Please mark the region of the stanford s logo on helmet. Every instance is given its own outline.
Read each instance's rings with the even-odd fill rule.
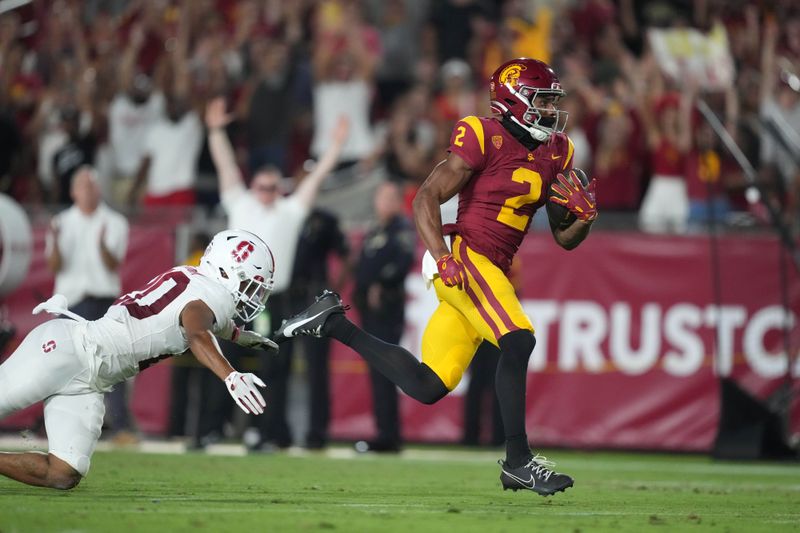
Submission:
[[[236,315],[245,322],[249,322],[262,312],[273,286],[274,259],[268,246],[255,234],[242,230],[226,230],[214,236],[200,261],[199,272],[224,286],[234,298]]]
[[[505,63],[496,70],[490,79],[490,102],[492,110],[508,118],[529,132],[534,139],[541,142],[547,141],[553,133],[562,132],[566,125],[568,113],[557,108],[558,100],[565,95],[557,76],[550,66],[539,60],[527,58],[518,58]]]
[[[255,249],[253,243],[246,241],[241,241],[231,253],[233,258],[237,263],[241,263],[246,260]]]

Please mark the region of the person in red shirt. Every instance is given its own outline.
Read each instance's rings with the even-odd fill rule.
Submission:
[[[527,489],[546,496],[573,486],[572,477],[553,471],[554,463],[530,450],[525,425],[527,362],[535,345],[534,328],[523,310],[508,276],[512,261],[528,229],[535,211],[550,201],[562,205],[575,216],[551,217],[551,229],[556,242],[565,249],[573,249],[585,239],[596,217],[595,182],[585,184],[572,169],[573,143],[563,132],[567,114],[557,108],[564,92],[554,71],[541,61],[521,57],[501,65],[490,79],[490,104],[498,116],[489,117],[468,116],[457,122],[452,133],[447,158],[436,166],[419,190],[413,206],[418,231],[428,251],[423,261],[423,273],[434,286],[440,303],[429,322],[422,340],[422,362],[404,349],[370,336],[347,319],[339,295],[326,290],[308,309],[284,322],[275,335],[279,342],[298,335],[328,336],[347,344],[412,398],[431,405],[455,389],[479,345],[486,339],[501,350],[496,377],[496,386],[506,441],[506,459],[500,462],[503,489]],[[440,205],[459,193],[458,215],[455,224],[441,225]]]

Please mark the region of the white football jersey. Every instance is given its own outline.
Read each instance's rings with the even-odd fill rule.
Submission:
[[[128,378],[161,359],[182,353],[188,349],[188,343],[180,322],[180,315],[186,305],[195,300],[203,301],[214,313],[215,323],[212,332],[217,334],[230,329],[235,304],[233,296],[220,284],[201,274],[194,267],[175,267],[151,280],[142,290],[131,292],[119,298],[101,319],[86,323],[86,336],[87,344],[96,346],[95,354],[99,361],[97,371],[97,386],[101,389],[106,389]]]

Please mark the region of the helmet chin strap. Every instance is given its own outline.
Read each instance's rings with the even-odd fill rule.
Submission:
[[[509,113],[507,116],[514,123],[522,128],[530,134],[533,139],[539,142],[545,142],[549,140],[553,132],[546,132],[534,126],[530,125],[524,124],[517,119],[513,114]]]

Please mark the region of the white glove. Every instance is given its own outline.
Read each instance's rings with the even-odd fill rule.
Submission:
[[[250,414],[263,414],[266,403],[256,385],[263,388],[266,385],[258,377],[251,373],[244,374],[234,371],[229,374],[225,379],[226,386],[229,393],[244,412]]]
[[[279,351],[279,346],[272,340],[253,331],[238,328],[234,332],[232,340],[238,344],[245,347],[254,348],[277,352]]]
[[[66,316],[80,322],[86,322],[86,319],[68,310],[67,300],[66,297],[60,294],[55,294],[46,301],[39,304],[31,311],[35,315],[44,312],[56,315],[61,315]]]

